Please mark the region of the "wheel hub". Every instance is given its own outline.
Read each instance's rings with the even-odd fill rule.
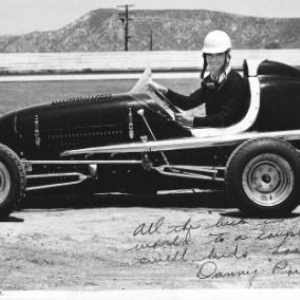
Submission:
[[[278,187],[278,183],[279,184],[281,180],[280,175],[281,177],[280,171],[275,168],[275,167],[268,164],[265,164],[254,168],[252,172],[253,172],[253,180],[251,177],[250,179],[255,189],[263,193],[271,192]]]
[[[269,174],[264,174],[262,177],[263,182],[267,184],[270,183],[272,179],[271,178]]]
[[[244,191],[251,200],[257,204],[265,206],[273,206],[282,203],[290,194],[293,188],[294,180],[294,176],[293,171],[290,165],[283,157],[270,153],[268,154],[261,154],[249,161],[245,167],[243,174],[243,183]]]

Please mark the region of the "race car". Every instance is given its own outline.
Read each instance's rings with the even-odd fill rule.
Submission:
[[[261,62],[253,61],[245,61],[243,67],[243,76],[249,88],[249,96],[247,108],[241,121],[226,128],[191,128],[183,127],[175,121],[174,114],[180,110],[156,90],[148,90],[149,83],[152,79],[151,70],[147,69],[130,92],[119,94],[104,94],[91,97],[69,99],[25,108],[0,116],[0,217],[5,218],[19,206],[24,196],[37,192],[48,193],[52,191],[99,193],[104,192],[142,193],[153,194],[162,189],[205,188],[225,189],[232,204],[247,215],[270,217],[284,216],[294,210],[299,203],[300,195],[300,70],[282,63],[266,60]]]

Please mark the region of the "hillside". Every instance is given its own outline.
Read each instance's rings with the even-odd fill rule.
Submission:
[[[260,18],[203,10],[135,10],[130,13],[131,21],[129,27],[129,33],[131,37],[129,41],[129,50],[136,51],[150,50],[150,35],[152,30],[153,44],[153,50],[200,50],[204,36],[213,29],[223,29],[231,36],[235,49],[300,48],[300,19],[290,19]],[[19,36],[0,37],[0,52],[85,52],[108,51],[122,51],[124,47],[124,26],[118,17],[121,11],[112,9],[100,9],[88,13],[72,23],[56,31],[40,32],[35,32]]]

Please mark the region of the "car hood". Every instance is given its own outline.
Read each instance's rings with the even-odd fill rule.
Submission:
[[[26,157],[32,157],[33,153],[37,156],[43,156],[48,153],[47,157],[57,157],[60,152],[85,147],[101,146],[140,141],[142,137],[150,140],[154,139],[145,122],[145,117],[157,140],[164,139],[189,136],[189,132],[174,122],[163,108],[159,106],[150,93],[125,93],[123,94],[107,94],[81,98],[75,98],[29,107],[0,117],[0,143],[4,143],[19,153],[23,152]],[[139,114],[143,111],[143,117]]]

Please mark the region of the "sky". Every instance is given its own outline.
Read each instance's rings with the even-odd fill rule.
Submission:
[[[35,31],[39,31],[56,30],[74,21],[90,11],[101,8],[118,8],[119,5],[134,5],[131,9],[200,9],[215,10],[246,15],[250,15],[260,17],[284,17],[300,18],[300,0],[0,0],[0,35],[13,34],[23,34]]]

